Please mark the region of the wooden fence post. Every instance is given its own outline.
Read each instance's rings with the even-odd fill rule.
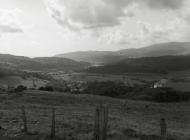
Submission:
[[[94,135],[94,140],[106,140],[107,132],[108,116],[108,108],[105,104],[104,106],[102,105],[98,106],[96,109],[95,116],[95,120]]]
[[[103,114],[102,118],[103,116],[103,123],[102,121],[103,127],[103,136],[102,140],[106,140],[107,136],[107,131],[108,117],[108,108],[106,104],[102,109],[103,111],[102,115]]]
[[[96,109],[95,114],[95,118],[94,131],[94,140],[99,140],[99,121],[100,117],[99,119],[100,115],[100,110],[99,105]]]
[[[161,118],[160,123],[161,139],[162,140],[167,140],[167,126],[166,122],[164,118]]]
[[[54,139],[55,137],[55,110],[56,109],[52,108],[52,119],[51,132],[51,138]]]
[[[28,132],[27,123],[27,119],[26,115],[25,108],[24,106],[21,107],[22,117],[23,123],[24,129],[23,127],[23,132],[26,133]]]

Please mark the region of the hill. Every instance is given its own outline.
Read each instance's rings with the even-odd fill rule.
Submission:
[[[116,52],[108,51],[77,51],[79,52],[74,52],[62,54],[56,55],[56,57],[62,57],[72,59],[76,61],[83,61],[91,63],[99,64],[103,63],[112,62],[115,60],[120,59],[120,56],[115,53]]]
[[[119,55],[124,55],[128,57],[155,57],[169,55],[185,55],[190,54],[190,42],[167,42],[169,43],[164,43],[156,44],[149,46],[137,49],[129,49],[118,51],[121,54]]]
[[[76,52],[61,54],[55,56],[58,57],[62,57],[72,59],[78,61],[83,61],[93,63],[110,63],[117,62],[124,59],[129,58],[149,57],[155,57],[169,55],[183,55],[190,54],[190,42],[171,42],[167,43],[155,44],[153,45],[141,48],[133,48],[116,51],[115,52],[109,51],[92,51]]]
[[[35,68],[36,69],[43,70],[56,71],[60,70],[67,71],[74,71],[78,70],[83,69],[89,66],[89,63],[85,62],[79,62],[69,59],[65,58],[51,57],[37,57],[39,58],[34,58],[33,60],[41,64],[42,65]]]
[[[6,54],[0,54],[0,64],[1,68],[12,69],[26,70],[39,71],[54,71],[61,70],[66,71],[79,70],[87,67],[89,64],[85,62],[78,62],[70,59],[64,58],[48,57],[30,58],[21,56],[17,56]]]
[[[92,67],[87,70],[88,72],[95,73],[116,73],[118,74],[127,73],[167,73],[173,71],[178,71],[189,70],[190,68],[190,55],[185,55],[187,56],[167,56],[153,57],[135,58],[129,58],[121,61],[117,63],[105,65],[105,66],[96,67]]]

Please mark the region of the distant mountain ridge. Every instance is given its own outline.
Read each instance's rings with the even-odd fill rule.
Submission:
[[[169,62],[173,64],[176,60],[178,63],[180,59],[179,67],[184,67],[180,64],[185,62],[187,67],[183,68],[184,69],[189,68],[188,62],[190,62],[188,55],[190,54],[190,42],[171,42],[165,43],[157,44],[142,48],[134,49],[127,49],[113,52],[111,51],[95,51],[77,52],[69,53],[61,55],[56,55],[56,57],[42,57],[32,58],[21,56],[16,56],[8,54],[0,54],[0,68],[4,68],[9,70],[14,69],[22,70],[41,71],[72,71],[81,70],[89,67],[90,66],[89,62],[95,64],[104,64],[106,70],[108,67],[114,71],[121,70],[123,66],[125,69],[128,65],[131,69],[132,72],[135,69],[143,67],[148,69],[149,68],[153,71],[153,67],[159,69],[156,65],[160,67],[168,67],[161,64],[166,64],[164,61]],[[163,57],[161,56],[169,56],[171,57]],[[127,70],[123,69],[123,73]],[[174,66],[176,70],[176,63]],[[89,69],[94,72],[94,67],[93,70]],[[175,56],[177,57],[172,57],[170,56]],[[164,69],[160,71],[165,71]],[[167,64],[169,65],[171,66],[171,64]],[[4,71],[4,69],[1,70]]]
[[[77,51],[79,52],[64,53],[66,54],[55,55],[55,57],[62,57],[71,59],[77,61],[83,61],[91,63],[100,63],[104,62],[102,63],[109,61],[115,57],[117,58],[119,56],[114,53],[116,52],[108,51]]]
[[[86,51],[74,52],[56,55],[56,57],[62,57],[72,59],[76,61],[83,61],[91,63],[111,63],[118,62],[124,59],[129,58],[149,57],[155,57],[169,55],[185,55],[190,54],[190,42],[170,42],[166,43],[163,43],[151,45],[147,47],[139,48],[133,48],[116,51]]]

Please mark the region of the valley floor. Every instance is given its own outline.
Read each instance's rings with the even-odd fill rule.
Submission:
[[[160,129],[159,127],[161,118],[165,118],[168,126],[168,136],[175,139],[183,139],[185,140],[190,138],[190,102],[178,103],[171,103],[165,104],[149,102],[139,101],[124,100],[90,95],[74,95],[63,93],[50,92],[34,91],[27,91],[21,95],[15,94],[14,93],[9,95],[5,94],[0,94],[0,138],[1,140],[1,135],[12,136],[12,137],[20,135],[20,129],[22,125],[20,106],[25,104],[27,117],[30,132],[35,133],[46,134],[50,134],[51,120],[51,108],[55,106],[56,112],[56,135],[62,137],[65,135],[72,139],[84,140],[88,140],[92,139],[93,133],[93,129],[95,108],[100,104],[107,104],[109,108],[109,120],[108,139],[113,140],[124,140],[128,138],[132,140],[141,139],[138,137],[155,135],[160,136]]]

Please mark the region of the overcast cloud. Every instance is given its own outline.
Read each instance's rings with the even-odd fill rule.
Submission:
[[[61,53],[80,50],[114,50],[137,47],[141,47],[157,43],[175,41],[189,41],[190,33],[190,0],[13,0],[0,0],[0,44],[1,42],[0,51],[3,52],[8,52],[18,54],[22,54],[16,50],[23,50],[23,52],[28,52],[27,55],[53,55],[57,53]],[[46,54],[41,54],[43,50]],[[6,37],[2,36],[6,33]],[[12,44],[15,48],[13,50]]]
[[[98,34],[101,38],[107,39],[107,42],[112,43],[117,43],[121,44],[130,43],[135,40],[139,42],[146,40],[147,38],[148,42],[156,43],[160,41],[162,42],[175,40],[177,38],[172,38],[173,34],[182,34],[181,30],[175,30],[179,26],[183,26],[180,28],[187,28],[186,25],[179,25],[179,23],[171,23],[170,18],[167,23],[166,21],[167,27],[163,26],[162,28],[163,24],[156,23],[155,25],[150,25],[154,23],[152,23],[143,19],[143,17],[134,21],[137,25],[144,22],[146,25],[141,24],[140,29],[139,28],[140,34],[127,33],[127,28],[125,33],[122,28],[114,28],[121,26],[126,22],[130,22],[127,20],[134,20],[131,18],[136,18],[137,12],[141,9],[148,12],[144,13],[153,17],[155,12],[160,14],[155,16],[161,16],[165,17],[164,13],[169,16],[174,17],[172,22],[176,22],[175,19],[179,20],[178,22],[189,22],[190,20],[189,12],[186,8],[188,3],[184,0],[122,0],[62,0],[47,0],[46,3],[50,16],[54,18],[61,26],[72,30],[73,31],[81,31],[87,30],[93,32],[98,29],[102,33]],[[150,21],[152,17],[148,17]],[[186,9],[186,12],[182,11]],[[149,27],[147,25],[150,24]],[[104,40],[100,39],[98,40]]]
[[[69,27],[74,26],[72,27],[84,28],[86,29],[102,27],[109,26],[116,26],[120,24],[121,24],[122,18],[131,17],[128,12],[126,12],[130,6],[134,4],[138,4],[139,8],[146,6],[153,9],[158,10],[177,10],[183,7],[184,1],[185,0],[47,0],[47,4],[48,10],[49,10],[51,15],[57,22],[66,26]],[[136,11],[130,11],[131,13]]]

